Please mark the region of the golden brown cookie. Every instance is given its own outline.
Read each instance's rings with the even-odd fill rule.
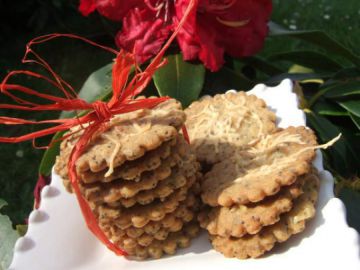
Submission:
[[[114,242],[122,248],[129,254],[131,259],[142,260],[149,258],[157,259],[163,256],[164,253],[171,255],[175,254],[176,250],[179,248],[184,248],[189,246],[192,238],[196,237],[199,231],[199,224],[192,222],[184,226],[184,227],[181,231],[169,233],[168,237],[163,240],[155,240],[151,242],[148,246],[142,246],[133,239],[129,238],[125,241],[120,241]]]
[[[163,201],[155,201],[149,204],[145,205],[135,205],[129,208],[112,207],[104,205],[96,206],[92,209],[98,218],[99,222],[105,224],[111,222],[119,227],[119,228],[124,229],[128,228],[132,226],[139,228],[143,227],[151,221],[158,221],[162,219],[169,213],[174,212],[182,202],[189,197],[194,196],[190,191],[191,183],[177,190]]]
[[[242,238],[228,237],[209,235],[214,248],[226,257],[235,257],[241,259],[245,259],[249,257],[255,258],[261,256],[267,251],[271,250],[277,242],[283,242],[289,239],[292,235],[297,234],[303,231],[308,220],[314,217],[316,211],[315,206],[318,196],[319,182],[319,178],[313,178],[313,181],[307,181],[304,186],[304,194],[299,197],[294,203],[294,206],[292,210],[281,217],[280,221],[270,226],[263,228],[258,234],[252,235],[246,235]]]
[[[171,175],[172,169],[175,166],[183,159],[178,153],[174,153],[171,155],[162,162],[161,166],[152,171],[148,171],[143,173],[140,181],[126,181],[122,179],[114,180],[110,182],[98,182],[90,184],[80,184],[80,188],[82,193],[87,200],[92,202],[99,203],[105,202],[106,203],[113,203],[118,201],[122,198],[129,198],[134,196],[141,191],[154,189],[158,183],[166,179]],[[63,180],[64,185],[66,186],[68,190],[71,189],[69,180]]]
[[[171,166],[173,167],[177,165],[182,167],[184,161],[190,161],[199,166],[199,164],[195,163],[195,157],[189,145],[180,134],[177,138],[176,145],[173,145],[171,150],[173,154],[167,155],[165,159],[161,161],[154,157],[153,153],[149,153],[157,150],[151,151],[141,158],[134,161],[127,161],[124,165],[117,168],[113,175],[120,175],[125,177],[130,175],[140,174],[138,178],[128,182],[122,178],[108,182],[109,181],[96,182],[87,184],[80,182],[80,188],[82,193],[88,201],[99,203],[104,202],[118,206],[120,205],[118,201],[124,199],[124,206],[129,207],[137,201],[133,199],[126,200],[132,194],[137,193],[142,190],[152,189],[160,181],[169,175]],[[72,187],[69,179],[63,177],[63,183],[68,192],[72,192]],[[188,166],[182,170],[187,170],[192,171],[194,168]],[[154,169],[150,171],[147,169],[157,163]],[[61,166],[63,162],[58,162],[57,165]],[[149,159],[145,160],[143,159],[150,155]],[[137,162],[141,160],[144,163]]]
[[[189,199],[184,201],[175,211],[166,215],[162,220],[158,221],[152,221],[143,227],[142,228],[130,227],[124,230],[121,229],[114,225],[110,223],[106,224],[101,224],[109,238],[113,241],[129,241],[129,238],[132,239],[142,246],[147,246],[151,244],[154,240],[165,240],[171,232],[176,232],[182,229],[184,224],[188,223],[193,220],[198,209],[198,200],[194,201],[194,197],[190,197]]]
[[[317,176],[315,172],[298,177],[300,178],[293,184],[291,186],[285,187],[276,195],[265,198],[265,200],[256,203],[245,205],[235,205],[231,207],[217,207],[204,210],[199,215],[200,226],[208,230],[209,234],[227,237],[231,236],[236,237],[241,237],[247,234],[256,234],[265,226],[272,225],[280,220],[280,215],[291,210],[293,206],[293,201],[303,193],[302,188],[305,181],[313,181]]]
[[[109,182],[115,179],[131,180],[135,181],[139,181],[142,173],[148,171],[154,170],[160,166],[162,161],[168,157],[169,157],[172,152],[176,151],[177,146],[174,145],[177,144],[176,137],[168,142],[165,142],[157,148],[153,150],[149,151],[143,156],[135,160],[127,161],[122,165],[115,168],[112,174],[106,177],[105,176],[107,169],[100,172],[94,172],[88,171],[80,173],[79,177],[83,183],[91,183],[99,181],[100,178],[102,182]]]
[[[105,176],[108,177],[112,174],[115,168],[122,165],[125,161],[137,159],[141,157],[148,151],[158,148],[162,143],[170,140],[177,136],[177,131],[185,120],[185,113],[182,111],[180,103],[177,102],[172,99],[162,103],[152,109],[144,109],[129,113],[118,115],[111,119],[107,127],[96,135],[87,147],[81,157],[77,160],[76,165],[79,176],[89,171],[94,172],[99,172],[106,170]],[[81,131],[76,134],[64,140],[61,147],[60,159],[67,159],[61,157],[63,155],[69,154],[82,132]],[[58,173],[62,176],[62,168],[58,168]]]
[[[266,136],[260,141],[247,150],[237,152],[231,157],[226,159],[221,162],[214,165],[210,172],[205,175],[202,184],[202,196],[203,202],[212,206],[220,205],[229,207],[234,204],[244,204],[260,201],[266,197],[276,194],[282,186],[288,186],[295,182],[298,176],[308,173],[311,168],[311,163],[315,156],[315,150],[317,143],[313,131],[304,127],[291,127]]]
[[[129,198],[122,198],[118,201],[114,203],[108,205],[115,206],[122,206],[128,208],[133,206],[137,203],[143,205],[149,204],[156,199],[160,199],[162,202],[176,190],[184,186],[189,182],[194,183],[198,179],[200,179],[201,175],[200,173],[195,174],[199,169],[198,163],[193,163],[192,166],[182,168],[188,170],[185,172],[181,169],[175,168],[172,173],[169,177],[162,181],[153,189],[142,191],[138,193],[134,196]]]
[[[275,114],[267,109],[265,102],[253,95],[248,95],[244,92],[220,94],[211,97],[206,97],[191,104],[185,111],[187,117],[186,124],[191,143],[194,148],[199,161],[211,164],[221,161],[232,154],[235,148],[238,150],[243,148],[265,135],[272,133],[276,130],[275,122],[276,118]]]

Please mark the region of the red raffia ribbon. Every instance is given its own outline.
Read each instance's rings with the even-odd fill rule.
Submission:
[[[26,51],[22,63],[34,63],[43,67],[48,71],[52,78],[27,70],[20,70],[12,71],[5,77],[0,86],[1,93],[13,99],[19,105],[9,104],[0,104],[0,109],[12,109],[30,111],[77,111],[84,110],[89,111],[86,115],[72,119],[55,119],[39,121],[32,121],[19,118],[0,116],[0,124],[9,125],[40,124],[55,124],[55,126],[30,133],[17,137],[0,137],[0,142],[15,143],[32,140],[35,146],[35,139],[62,131],[67,131],[76,126],[80,125],[83,132],[71,153],[68,165],[69,177],[87,226],[98,239],[117,255],[126,255],[128,254],[110,241],[98,225],[97,221],[88,204],[81,194],[78,183],[75,163],[82,154],[91,139],[105,129],[110,119],[115,115],[134,111],[146,108],[151,109],[169,98],[163,97],[147,99],[133,99],[143,91],[150,81],[155,71],[167,63],[163,57],[166,50],[174,39],[189,15],[194,9],[198,0],[191,0],[184,15],[171,36],[159,52],[152,60],[145,70],[141,71],[135,61],[134,54],[128,53],[122,50],[118,51],[108,47],[100,45],[85,38],[70,34],[51,34],[38,37],[30,41],[26,47]],[[115,54],[116,56],[112,72],[112,85],[113,95],[108,103],[97,101],[89,103],[79,98],[73,88],[58,75],[54,71],[46,61],[32,49],[32,46],[46,42],[59,37],[78,39],[91,45]],[[64,98],[42,93],[24,86],[8,83],[9,78],[20,74],[25,75],[46,81],[60,90],[66,96]],[[16,96],[13,92],[20,92],[41,98],[51,103],[45,104],[37,104]],[[132,66],[135,66],[135,75],[129,83],[128,81]],[[35,59],[28,59],[29,54],[33,55]],[[63,139],[72,134],[63,135]],[[189,138],[185,130],[185,138]]]

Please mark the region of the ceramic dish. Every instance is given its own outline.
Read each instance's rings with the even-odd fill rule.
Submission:
[[[131,270],[144,269],[148,270],[219,269],[233,270],[232,269],[250,270],[263,269],[271,270],[291,269],[360,269],[359,248],[359,238],[357,232],[347,225],[344,205],[339,199],[334,198],[333,189],[334,180],[331,174],[323,168],[321,152],[317,152],[317,157],[314,164],[320,172],[321,184],[317,215],[308,225],[304,232],[291,238],[288,242],[282,244],[262,258],[245,260],[228,259],[213,250],[204,231],[198,238],[194,240],[189,248],[181,250],[174,256],[168,256],[158,260],[149,260],[141,262],[127,260],[126,258],[116,256],[100,243],[87,229],[74,195],[67,193],[62,185],[60,177],[53,172],[51,184],[43,189],[41,207],[30,214],[28,233],[17,241],[13,259],[10,270],[65,270],[76,269],[80,270],[121,269]],[[276,87],[267,87],[263,85],[258,85],[248,93],[253,94],[265,100],[271,110],[277,114],[277,126],[281,127],[305,125],[305,115],[301,110],[297,109],[298,101],[296,96],[292,91],[293,86],[291,80],[285,80]]]

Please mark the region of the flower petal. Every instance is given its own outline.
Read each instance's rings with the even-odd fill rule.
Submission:
[[[145,6],[144,1],[142,0],[92,0],[96,2],[96,7],[99,13],[107,18],[111,20],[118,21],[122,20],[127,14],[129,11],[135,7],[141,8],[141,7]]]
[[[79,9],[80,13],[84,16],[87,16],[92,13],[96,9],[95,0],[80,0]]]
[[[217,37],[218,33],[213,29],[211,27],[207,26],[205,21],[200,21],[199,19],[198,26],[198,35],[200,42],[200,47],[199,58],[204,64],[207,68],[214,72],[220,69],[224,62],[224,54],[225,50],[224,47],[220,46],[217,41]]]
[[[268,26],[267,24],[271,14],[272,6],[271,0],[239,0],[234,3],[235,4],[224,13],[220,15],[218,20],[216,16],[212,16],[211,18],[207,17],[207,20],[218,21],[210,23],[217,28],[219,42],[225,49],[226,53],[235,57],[243,57],[252,55],[256,53],[262,48],[265,39],[268,33]],[[225,21],[230,23],[223,23],[220,21]],[[234,27],[230,26],[232,21],[233,23]]]
[[[160,18],[156,18],[155,13],[149,9],[141,9],[135,8],[129,12],[123,21],[123,29],[117,34],[115,39],[117,46],[123,48],[128,51],[133,52],[136,56],[136,60],[140,63],[142,63],[156,54],[161,48],[161,46],[167,38],[172,28],[172,25],[166,25],[164,21]]]
[[[178,43],[183,54],[184,60],[190,60],[197,59],[200,50],[199,41],[196,31],[196,10],[194,10],[189,16],[187,20],[183,26],[178,33],[177,38]],[[189,0],[178,0],[175,4],[175,14],[173,20],[174,24],[177,25],[183,16],[186,9],[188,5]]]

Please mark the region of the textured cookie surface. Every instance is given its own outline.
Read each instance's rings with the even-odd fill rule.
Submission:
[[[252,235],[246,235],[241,238],[216,236],[210,235],[210,238],[214,248],[218,251],[225,255],[225,257],[235,257],[241,259],[245,259],[249,257],[255,258],[260,256],[272,249],[277,242],[283,242],[289,239],[292,235],[300,233],[305,229],[306,221],[314,217],[316,211],[315,206],[318,196],[319,182],[318,178],[313,178],[311,181],[307,181],[304,186],[304,193],[294,202],[294,206],[292,210],[281,217],[280,221],[270,226],[263,228],[258,234]]]
[[[161,162],[160,166],[153,170],[144,172],[138,181],[126,181],[122,179],[114,180],[110,182],[97,182],[90,184],[80,184],[81,190],[85,198],[89,201],[97,203],[107,203],[112,206],[121,206],[130,207],[137,202],[144,204],[149,203],[156,198],[164,198],[172,193],[174,189],[185,185],[186,179],[195,174],[199,169],[199,164],[197,163],[189,145],[182,137],[178,137],[178,143],[172,149],[171,155]],[[69,180],[64,180],[65,186],[70,186]]]
[[[229,207],[234,204],[246,204],[252,202],[259,202],[267,196],[276,194],[282,186],[290,185],[295,182],[298,176],[308,173],[311,168],[311,162],[315,156],[316,137],[312,131],[304,127],[290,127],[281,131],[266,136],[261,140],[250,148],[246,150],[238,152],[231,157],[224,160],[214,165],[210,172],[205,175],[202,184],[202,198],[204,203],[214,206],[220,205]]]
[[[185,111],[187,116],[186,125],[189,135],[191,143],[194,148],[199,161],[212,164],[221,160],[231,155],[235,148],[242,148],[255,141],[262,136],[271,133],[276,129],[275,124],[276,117],[274,113],[268,110],[264,101],[252,95],[248,95],[244,92],[220,94],[211,97],[206,97],[199,101],[192,103]]]
[[[135,205],[129,208],[121,208],[117,207],[113,208],[108,206],[101,205],[94,208],[93,210],[98,218],[99,222],[105,224],[109,222],[116,224],[119,228],[124,229],[131,227],[131,226],[139,228],[143,227],[151,221],[158,221],[163,219],[166,215],[166,214],[174,212],[180,204],[182,204],[185,199],[189,199],[188,197],[194,196],[190,190],[192,183],[190,183],[185,186],[177,190],[168,197],[163,201],[155,201],[149,204],[145,205]]]
[[[178,189],[184,186],[189,182],[193,183],[201,178],[201,174],[197,173],[199,167],[197,163],[195,163],[191,166],[187,166],[180,168],[182,169],[175,168],[172,173],[169,177],[162,181],[153,189],[142,191],[132,197],[128,198],[122,198],[118,201],[113,204],[115,205],[122,206],[127,208],[133,206],[137,204],[145,205],[150,203],[156,199],[160,199],[160,201],[163,201],[174,192]]]
[[[139,245],[144,246],[148,246],[155,240],[165,240],[170,233],[180,231],[183,227],[184,224],[188,223],[193,220],[199,207],[199,201],[195,199],[195,197],[191,196],[186,200],[172,213],[167,214],[164,218],[158,221],[152,221],[147,224],[141,228],[131,227],[124,229],[119,228],[115,225],[110,223],[106,224],[102,224],[103,229],[111,240],[117,242],[129,243],[130,242],[135,242]]]
[[[85,151],[75,164],[79,175],[85,174],[89,171],[94,172],[99,172],[106,170],[105,176],[108,177],[112,174],[115,168],[121,165],[128,160],[134,160],[140,158],[148,151],[158,148],[162,143],[170,140],[177,136],[177,131],[185,120],[185,113],[183,112],[179,103],[172,99],[160,104],[151,110],[145,109],[115,116],[110,122],[106,130],[100,132],[90,143]],[[64,140],[61,146],[60,159],[67,159],[61,155],[69,155],[71,150],[80,136],[81,132]],[[62,177],[64,167],[58,165],[57,171]]]
[[[111,175],[105,176],[107,169],[99,172],[95,172],[87,171],[79,174],[79,178],[85,183],[91,183],[99,181],[100,178],[102,182],[109,182],[115,179],[131,180],[135,181],[139,181],[142,173],[147,171],[151,171],[159,167],[162,161],[168,157],[174,149],[173,149],[176,142],[176,138],[164,143],[156,149],[146,152],[144,156],[135,160],[127,161],[121,166],[116,167]]]
[[[148,246],[142,246],[132,239],[129,239],[125,242],[119,241],[115,243],[125,250],[133,259],[139,260],[143,260],[150,257],[150,258],[157,259],[161,257],[165,254],[173,255],[178,248],[184,248],[189,246],[192,238],[196,237],[199,231],[199,224],[190,222],[190,223],[185,225],[181,231],[169,233],[168,237],[163,240],[155,240],[151,242]]]
[[[271,196],[260,202],[246,205],[237,205],[230,207],[221,207],[209,208],[212,210],[204,210],[199,216],[200,226],[207,229],[210,234],[227,237],[232,236],[237,237],[241,237],[246,234],[256,234],[263,228],[261,227],[272,225],[280,220],[280,215],[291,210],[293,206],[293,200],[295,199],[303,193],[302,188],[305,181],[308,181],[317,176],[310,173],[304,176],[300,176],[295,183],[288,187],[283,188],[277,195]]]

